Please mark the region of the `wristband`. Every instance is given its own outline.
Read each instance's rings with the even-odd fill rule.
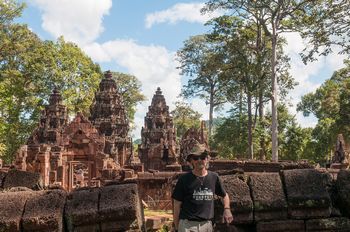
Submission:
[[[230,208],[225,208],[223,209],[227,209],[232,210]]]

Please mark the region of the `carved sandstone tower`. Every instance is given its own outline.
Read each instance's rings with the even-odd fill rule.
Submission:
[[[62,99],[60,94],[56,88],[49,98],[49,103],[42,112],[39,124],[28,140],[27,145],[23,145],[17,153],[15,163],[16,168],[22,170],[40,173],[42,177],[44,185],[54,184],[58,184],[67,190],[71,190],[79,186],[91,185],[94,178],[100,177],[100,173],[105,169],[116,169],[114,162],[108,155],[103,153],[105,140],[103,135],[100,135],[96,128],[79,112],[73,121],[68,124],[67,115],[67,109],[62,103]]]
[[[63,139],[62,134],[68,122],[68,115],[66,106],[62,102],[62,98],[57,88],[55,88],[49,98],[49,103],[42,112],[38,126],[33,132],[27,142],[27,145],[23,145],[19,150],[15,162],[16,167],[23,170],[42,173],[45,184],[48,184],[50,172],[50,156],[51,150],[56,153],[60,153],[63,149]],[[62,169],[60,174],[62,175]]]
[[[132,144],[131,139],[128,135],[129,127],[128,121],[123,103],[122,97],[118,92],[116,83],[112,78],[112,72],[107,71],[99,86],[99,90],[95,95],[95,100],[90,109],[91,115],[89,119],[99,132],[105,136],[105,142],[104,153],[109,154],[115,161],[118,164],[122,167],[130,163],[130,159],[132,158]]]
[[[170,115],[169,108],[166,104],[165,98],[162,94],[161,89],[158,87],[156,92],[152,99],[152,102],[146,115],[144,126],[141,131],[141,136],[142,142],[139,146],[139,156],[146,170],[150,170],[150,169],[163,171],[166,170],[171,170],[178,169],[181,167],[177,164],[178,154],[178,148],[176,142],[176,132],[173,123],[173,119]]]
[[[41,115],[39,126],[29,139],[28,141],[28,145],[32,145],[41,143],[52,144],[60,144],[62,141],[62,133],[64,128],[68,122],[68,115],[66,106],[63,105],[62,101],[62,97],[57,88],[55,88],[49,98],[49,103],[42,112]]]

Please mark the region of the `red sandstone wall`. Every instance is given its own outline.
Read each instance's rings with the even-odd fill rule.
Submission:
[[[23,191],[11,192],[15,190],[0,192],[0,231],[9,231],[13,232],[20,231],[48,231],[52,232],[71,231],[84,231],[88,232],[95,231],[128,231],[136,232],[143,231],[143,212],[139,199],[137,186],[134,182],[129,184],[113,185],[97,188],[83,189],[69,193],[62,190],[51,190],[33,191],[29,189],[22,188]],[[66,226],[67,230],[63,230]]]
[[[142,173],[138,173],[138,177],[137,181],[140,195],[140,198],[147,204],[150,209],[159,210],[172,210],[172,200],[171,195],[173,187],[173,179],[180,173],[172,172],[157,172],[153,173],[146,172]]]
[[[350,170],[340,170],[336,180],[327,170],[309,169],[294,169],[292,170],[284,170],[279,173],[245,173],[221,175],[225,187],[230,197],[230,203],[234,219],[231,225],[221,224],[222,204],[217,200],[215,204],[215,219],[217,223],[215,231],[235,231],[246,232],[255,231],[259,232],[272,231],[350,231]],[[101,188],[82,189],[68,193],[62,190],[33,191],[24,187],[15,187],[16,182],[10,179],[18,175],[6,175],[4,183],[12,183],[12,187],[0,193],[0,231],[61,231],[65,226],[68,231],[142,231],[143,219],[137,185],[133,183],[106,186]],[[168,183],[172,182],[171,173],[145,173],[139,177],[145,180],[168,178]],[[23,176],[22,182],[31,186],[24,173],[19,173]],[[21,184],[19,180],[16,184]]]

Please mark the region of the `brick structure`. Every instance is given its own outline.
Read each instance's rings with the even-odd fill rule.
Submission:
[[[130,163],[132,159],[132,144],[131,139],[128,135],[129,125],[122,97],[118,92],[117,86],[116,82],[112,78],[112,72],[107,71],[99,86],[99,89],[95,95],[95,99],[90,110],[91,116],[88,118],[101,134],[105,136],[105,141],[104,152],[114,159],[116,163],[122,167]]]
[[[90,186],[99,186],[102,180],[117,178],[119,171],[125,166],[130,164],[130,157],[132,157],[131,140],[128,134],[129,127],[121,97],[117,92],[116,83],[111,78],[111,73],[107,72],[104,79],[100,82],[100,89],[96,94],[95,101],[91,108],[92,115],[89,121],[83,114],[78,113],[72,122],[68,122],[67,108],[62,103],[62,97],[56,88],[49,98],[49,104],[42,113],[39,125],[32,134],[27,143],[20,148],[16,154],[15,167],[20,170],[40,173],[42,177],[44,185],[57,184],[68,190],[89,185]],[[109,173],[112,175],[103,175],[103,173]]]
[[[170,168],[173,170],[181,170],[181,166],[177,163],[179,158],[178,151],[178,147],[176,143],[176,131],[173,124],[173,119],[169,112],[169,108],[166,104],[164,96],[160,88],[158,87],[156,92],[152,99],[152,102],[146,115],[144,126],[141,131],[141,136],[142,142],[139,146],[139,156],[146,170],[169,170],[166,168]]]

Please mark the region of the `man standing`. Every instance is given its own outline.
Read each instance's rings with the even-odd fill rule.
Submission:
[[[231,223],[233,219],[230,207],[230,200],[217,173],[213,172],[207,170],[209,162],[208,153],[204,145],[197,143],[186,158],[192,167],[192,171],[183,175],[179,178],[172,195],[174,202],[174,220],[175,230],[179,232],[213,232],[212,221],[214,214],[214,194],[223,197],[224,210],[223,219],[226,223]]]

